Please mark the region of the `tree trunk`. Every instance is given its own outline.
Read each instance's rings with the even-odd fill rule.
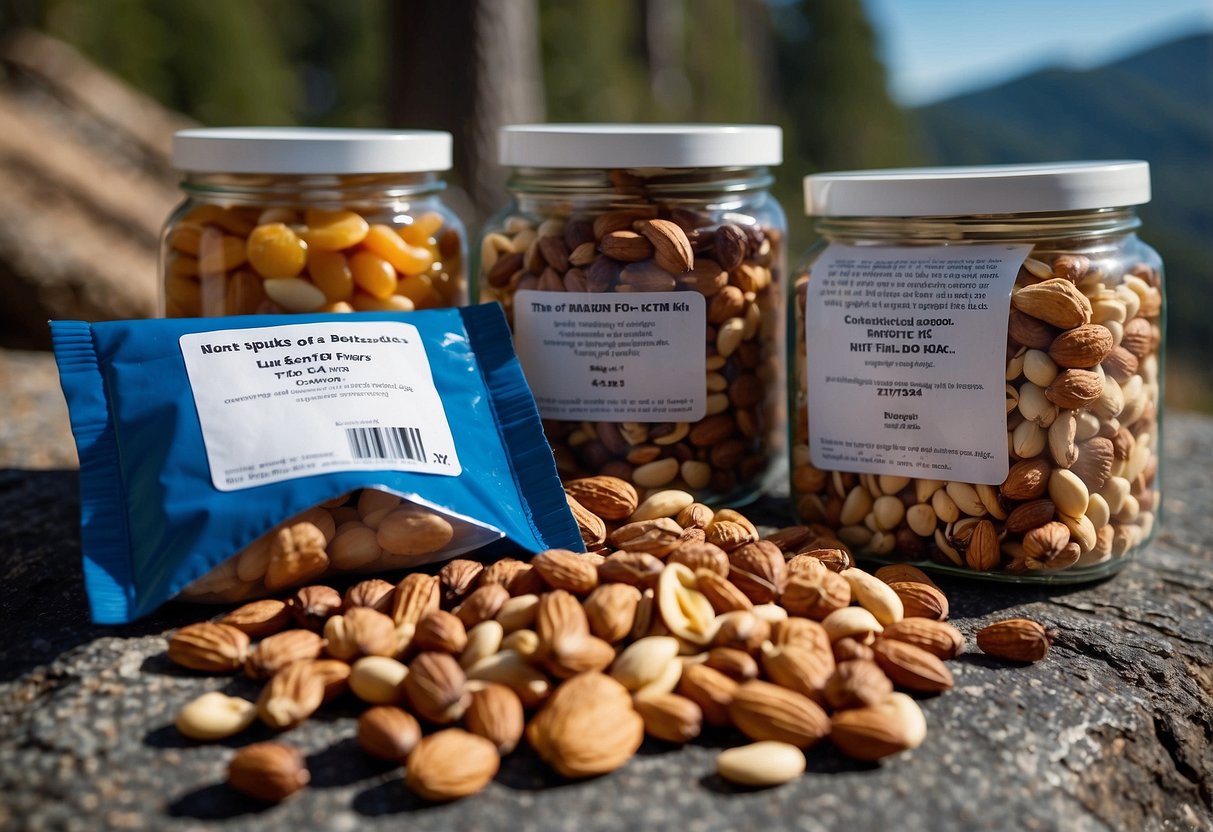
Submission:
[[[544,108],[536,0],[416,0],[390,4],[389,37],[388,108],[390,123],[398,127],[443,129],[454,134],[456,174],[451,179],[465,188],[473,210],[482,218],[504,200],[504,173],[497,164],[496,132],[504,124],[542,120]]]

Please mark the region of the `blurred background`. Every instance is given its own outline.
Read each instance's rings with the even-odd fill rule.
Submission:
[[[473,230],[502,200],[502,172],[495,166],[495,128],[517,121],[655,121],[774,122],[785,128],[785,163],[777,172],[777,192],[792,222],[792,252],[806,248],[812,229],[802,215],[801,176],[818,170],[1142,157],[1153,165],[1154,202],[1143,209],[1144,238],[1160,250],[1167,266],[1170,319],[1167,395],[1170,406],[1213,411],[1213,91],[1213,3],[1208,0],[1027,0],[998,4],[950,0],[170,0],[0,0],[0,349],[0,386],[21,385],[29,351],[49,347],[45,321],[51,317],[113,318],[155,314],[157,233],[179,196],[168,153],[172,131],[190,125],[299,125],[444,128],[455,133],[457,153],[450,200]]]

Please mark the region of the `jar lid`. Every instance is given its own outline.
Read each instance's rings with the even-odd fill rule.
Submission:
[[[825,217],[911,217],[1031,213],[1114,208],[1148,203],[1151,197],[1149,167],[1146,161],[1118,160],[1013,165],[867,170],[812,174],[804,178],[806,214]]]
[[[499,163],[508,166],[555,168],[657,168],[736,167],[775,165],[782,163],[782,129],[771,125],[675,124],[529,124],[502,127],[499,133]]]
[[[360,174],[445,171],[452,167],[452,136],[448,132],[425,130],[385,130],[322,128],[283,128],[249,127],[245,128],[202,128],[177,131],[173,141],[173,164],[179,171],[204,173],[325,174]]]

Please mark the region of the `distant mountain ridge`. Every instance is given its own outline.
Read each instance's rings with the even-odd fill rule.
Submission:
[[[1213,381],[1208,349],[1213,347],[1213,317],[1206,312],[1213,293],[1213,32],[1180,39],[1100,67],[1081,71],[1062,69],[1045,70],[984,90],[916,109],[923,151],[931,163],[948,165],[1133,158],[1147,159],[1151,164],[1153,201],[1141,210],[1144,226],[1141,236],[1162,253],[1167,269],[1172,354],[1190,353],[1203,346],[1201,366],[1207,380]]]

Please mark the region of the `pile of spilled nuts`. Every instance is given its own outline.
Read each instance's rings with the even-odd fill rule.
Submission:
[[[342,594],[330,586],[306,585],[285,598],[253,601],[208,622],[185,626],[169,637],[168,658],[203,674],[244,673],[266,684],[255,702],[211,691],[181,708],[176,721],[181,734],[203,742],[233,737],[259,720],[274,731],[290,731],[337,697],[355,697],[367,706],[357,721],[356,740],[364,753],[404,765],[404,786],[426,800],[447,801],[484,789],[524,737],[540,758],[567,779],[604,774],[625,764],[646,738],[683,745],[708,730],[736,740],[716,759],[719,777],[745,786],[772,786],[794,779],[806,770],[804,750],[827,739],[845,755],[871,762],[920,745],[928,726],[915,696],[939,694],[954,685],[947,663],[965,648],[965,638],[948,622],[948,599],[928,576],[911,566],[893,565],[870,574],[854,567],[849,549],[822,527],[796,526],[762,537],[744,516],[728,509],[714,511],[682,491],[657,492],[641,502],[631,483],[605,476],[570,482],[568,492],[591,554],[549,549],[530,560],[450,560],[435,574],[411,573],[395,585],[379,579],[362,580]],[[232,788],[266,801],[280,801],[308,784],[304,755],[286,742],[245,745],[232,756],[227,777]],[[1035,622],[1012,618],[981,630],[978,647],[1014,663],[1036,661],[1047,653],[1052,635]]]

